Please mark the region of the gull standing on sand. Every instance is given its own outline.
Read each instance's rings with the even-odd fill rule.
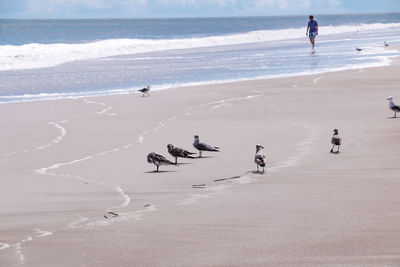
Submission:
[[[190,152],[178,147],[174,147],[172,144],[168,144],[167,146],[169,154],[175,158],[175,164],[177,164],[177,159],[178,157],[185,158],[195,158],[190,155],[196,154],[197,153]]]
[[[148,86],[146,87],[145,87],[141,89],[138,90],[138,91],[143,93],[142,97],[143,96],[144,98],[145,95],[150,96],[149,93],[149,92],[151,88],[152,87]]]
[[[264,173],[264,169],[266,165],[266,156],[263,150],[265,148],[261,145],[256,145],[256,152],[255,157],[254,159],[257,166],[257,172],[259,172],[259,167],[262,167],[263,169],[262,173]]]
[[[157,166],[157,168],[155,172],[158,172],[159,170],[159,166],[164,165],[173,165],[177,166],[174,163],[168,160],[163,156],[155,153],[153,152],[152,152],[147,155],[147,159],[148,163],[152,163]]]
[[[333,144],[333,146],[331,150],[330,151],[331,153],[335,153],[334,152],[333,150],[335,146],[338,146],[336,154],[337,153],[339,153],[339,149],[341,144],[341,140],[342,141],[338,134],[338,129],[334,129],[334,133],[331,140],[331,144]]]
[[[394,117],[392,118],[396,118],[397,117],[396,114],[398,112],[400,112],[400,106],[396,105],[395,104],[393,100],[393,96],[390,96],[386,99],[390,101],[389,104],[389,108],[394,111]]]
[[[197,135],[194,136],[194,141],[193,145],[198,151],[199,149],[199,157],[202,157],[202,151],[219,152],[219,147],[211,146],[207,144],[203,143],[200,143],[199,136]]]

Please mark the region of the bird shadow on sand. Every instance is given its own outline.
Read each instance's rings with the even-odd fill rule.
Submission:
[[[387,119],[399,119],[400,117],[387,117]]]
[[[204,156],[200,157],[195,157],[192,159],[201,159],[214,158],[214,156]]]
[[[181,163],[173,164],[177,166],[184,165],[189,165],[194,163],[185,162],[183,163]]]
[[[340,152],[339,151],[336,151],[332,152],[329,153],[333,154],[340,154]]]
[[[148,171],[144,173],[150,174],[165,173],[173,173],[178,171],[157,171],[159,172],[155,171]]]
[[[261,175],[265,174],[265,171],[248,171],[248,173],[254,174]]]

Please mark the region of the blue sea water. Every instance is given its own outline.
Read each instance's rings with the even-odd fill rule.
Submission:
[[[160,89],[184,85],[261,78],[289,76],[384,65],[389,64],[391,57],[400,55],[400,53],[383,46],[384,40],[390,44],[400,43],[400,13],[391,14],[341,15],[315,16],[320,28],[316,50],[312,52],[308,39],[305,35],[308,18],[303,16],[216,18],[165,19],[118,19],[96,20],[0,20],[0,103],[132,92],[146,85],[151,85],[156,89]],[[354,47],[359,47],[363,50],[359,53]]]

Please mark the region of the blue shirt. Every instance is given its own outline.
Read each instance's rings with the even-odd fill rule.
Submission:
[[[317,28],[318,24],[317,21],[313,20],[308,22],[309,32],[317,32]]]

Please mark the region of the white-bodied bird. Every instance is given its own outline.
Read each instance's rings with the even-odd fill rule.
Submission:
[[[390,96],[386,99],[390,101],[389,103],[389,107],[393,112],[394,110],[394,118],[398,117],[396,115],[397,112],[400,112],[400,106],[396,105],[393,100],[393,98],[394,97]]]
[[[202,151],[219,152],[219,147],[211,146],[207,144],[203,143],[200,143],[199,136],[197,135],[194,136],[194,141],[193,145],[198,151],[199,149],[199,157],[202,157]]]

